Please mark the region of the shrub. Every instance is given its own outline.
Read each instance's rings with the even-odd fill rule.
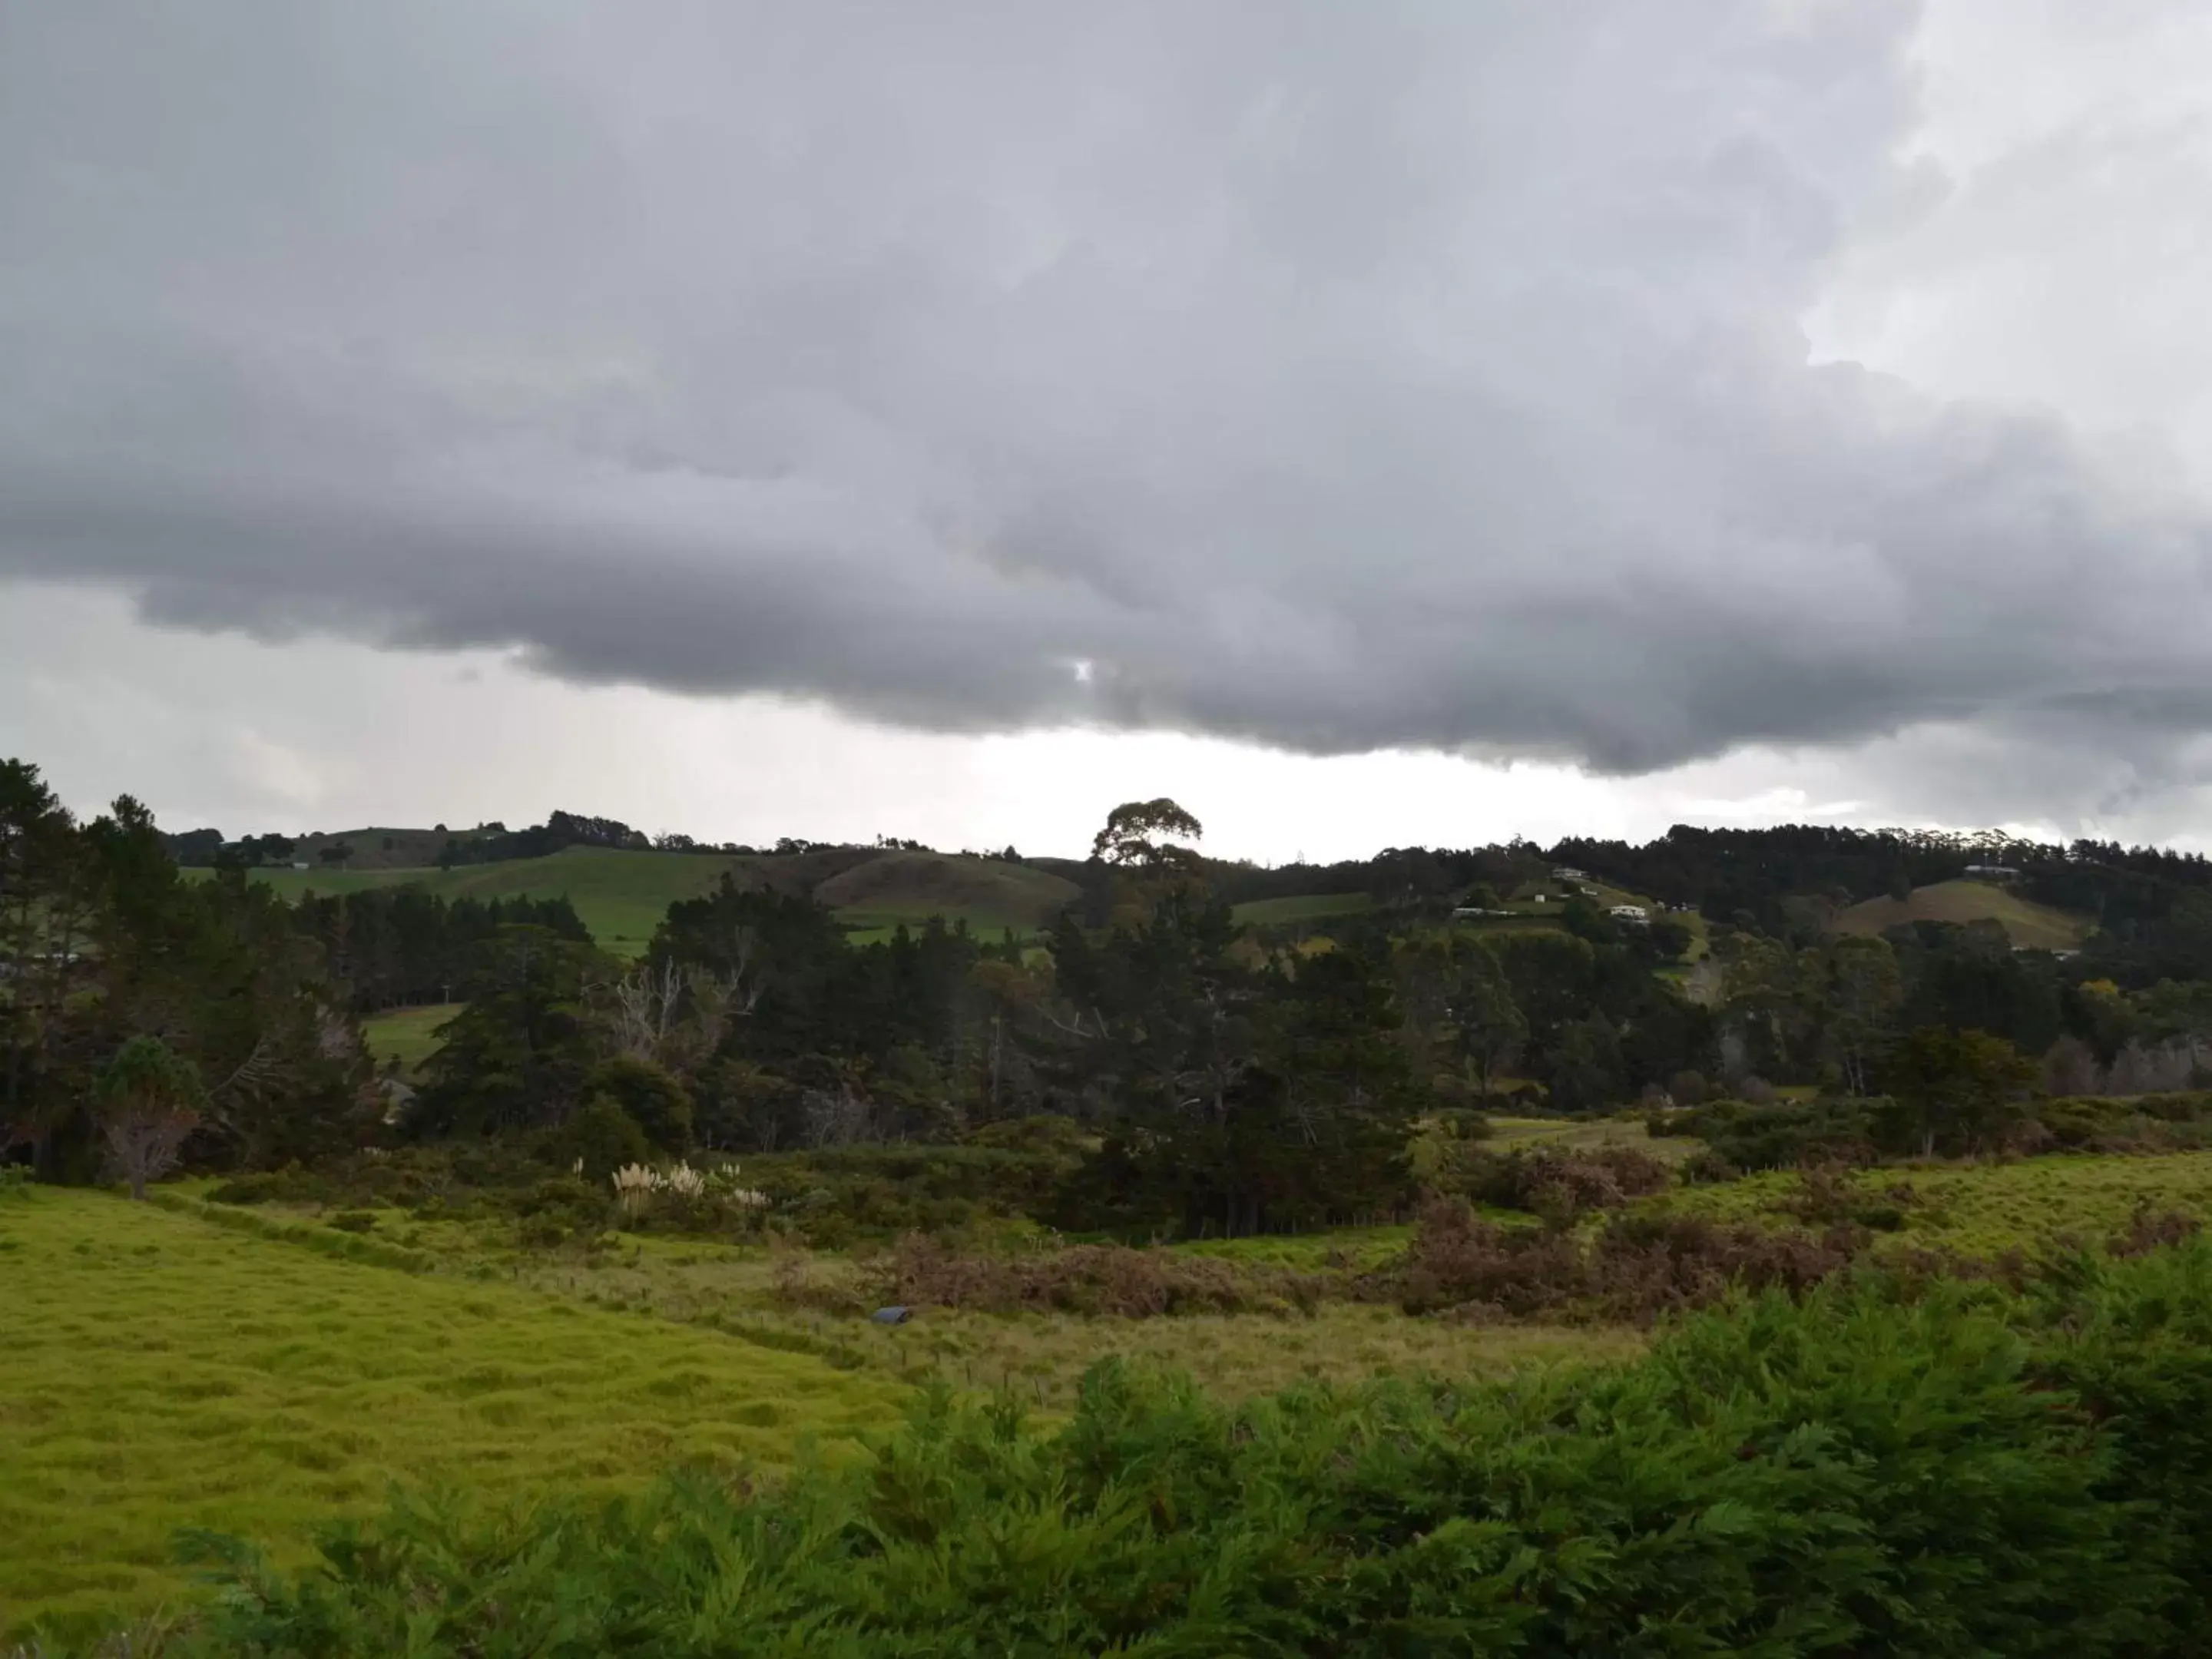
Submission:
[[[1082,1245],[1014,1256],[960,1253],[921,1235],[909,1235],[899,1242],[887,1261],[880,1299],[888,1303],[954,1307],[1001,1313],[1043,1310],[1135,1317],[1312,1308],[1332,1282],[1325,1276],[1158,1249],[1134,1249],[1115,1245]]]
[[[1805,1164],[1863,1165],[1875,1161],[1869,1103],[1857,1100],[1832,1100],[1764,1105],[1741,1100],[1716,1102],[1676,1115],[1671,1133],[1701,1139],[1717,1157],[1741,1170],[1795,1168]]]
[[[2123,1258],[2143,1255],[2155,1249],[2191,1240],[2203,1231],[2203,1224],[2199,1218],[2177,1211],[2153,1212],[2147,1200],[2140,1201],[2126,1229],[2113,1237],[2107,1246],[2110,1255]]]
[[[623,1167],[647,1164],[653,1154],[645,1131],[613,1096],[603,1093],[591,1097],[566,1126],[561,1141],[574,1160],[576,1173],[591,1181],[604,1183]]]
[[[611,1204],[605,1189],[573,1173],[542,1181],[517,1199],[518,1240],[528,1249],[554,1249],[578,1239],[595,1237],[607,1220]]]
[[[1920,1194],[1907,1182],[1896,1182],[1873,1195],[1861,1189],[1848,1170],[1832,1166],[1814,1166],[1800,1170],[1797,1187],[1774,1206],[1778,1211],[1814,1226],[1856,1225],[1880,1231],[1897,1231],[1905,1225],[1907,1212],[1921,1205]]]
[[[1817,1236],[1744,1225],[1725,1228],[1699,1218],[1631,1216],[1614,1218],[1587,1245],[1569,1232],[1501,1227],[1479,1218],[1463,1203],[1440,1201],[1425,1208],[1406,1255],[1362,1283],[1364,1294],[1395,1301],[1411,1314],[1459,1310],[1485,1316],[1588,1318],[1648,1323],[1668,1312],[1708,1306],[1737,1289],[1803,1291],[1851,1263],[1864,1249],[1864,1230],[1837,1225]]]
[[[681,1153],[692,1145],[694,1115],[693,1100],[680,1081],[659,1065],[628,1054],[617,1056],[595,1066],[586,1077],[583,1091],[588,1100],[601,1096],[613,1099],[637,1125],[651,1145],[665,1152]]]
[[[1459,1192],[1478,1202],[1569,1220],[1589,1211],[1619,1207],[1630,1200],[1664,1190],[1673,1180],[1667,1164],[1632,1146],[1600,1146],[1571,1150],[1546,1147],[1478,1156],[1468,1161]]]
[[[819,1248],[838,1248],[864,1241],[890,1241],[909,1231],[948,1234],[1049,1212],[1066,1179],[1080,1161],[1080,1147],[1048,1132],[1034,1136],[1041,1150],[992,1145],[860,1146],[747,1158],[746,1180],[769,1195],[780,1221]]]

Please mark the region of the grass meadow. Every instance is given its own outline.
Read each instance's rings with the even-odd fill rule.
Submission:
[[[2152,1154],[2045,1156],[2011,1163],[1876,1169],[1852,1176],[1852,1187],[1870,1200],[1899,1186],[1911,1188],[1914,1201],[1903,1206],[1904,1225],[1894,1237],[1909,1243],[1988,1255],[2047,1240],[2069,1238],[2100,1245],[2125,1228],[2138,1208],[2212,1217],[2212,1151]],[[1668,1210],[1730,1220],[1787,1221],[1781,1206],[1801,1186],[1796,1174],[1775,1171],[1724,1184],[1682,1189],[1648,1202]]]
[[[367,1266],[101,1193],[40,1188],[0,1206],[0,1627],[18,1632],[35,1617],[104,1627],[119,1612],[149,1612],[190,1594],[191,1579],[173,1563],[176,1529],[211,1527],[304,1549],[311,1529],[334,1516],[380,1508],[392,1485],[461,1490],[474,1501],[532,1496],[555,1487],[618,1491],[686,1462],[735,1469],[789,1465],[809,1438],[829,1449],[896,1420],[909,1390],[879,1373],[837,1370],[815,1356],[759,1346],[702,1328],[636,1316],[516,1285]]]
[[[618,956],[642,956],[671,903],[710,893],[726,872],[749,880],[775,860],[755,857],[574,847],[538,858],[438,868],[325,869],[259,868],[251,873],[290,902],[308,892],[327,895],[413,884],[445,899],[567,896],[598,945]],[[861,880],[866,866],[823,884],[822,896],[859,944],[887,939],[899,924],[917,927],[933,915],[965,921],[972,930],[994,941],[1005,929],[1026,939],[1075,890],[1071,884],[1048,872],[993,860],[886,855],[897,866],[873,883]]]
[[[1875,935],[1898,925],[1921,921],[1961,924],[1981,919],[2001,921],[2014,945],[2055,950],[2078,948],[2089,927],[2084,918],[2027,900],[2000,886],[1982,881],[1959,879],[1915,888],[1905,901],[1881,896],[1848,908],[1837,917],[1836,926],[1844,933]]]
[[[560,1252],[520,1249],[511,1222],[384,1211],[336,1218],[304,1207],[207,1206],[183,1186],[144,1206],[91,1191],[34,1188],[0,1207],[0,1632],[20,1633],[40,1617],[84,1631],[184,1603],[198,1589],[172,1553],[179,1528],[207,1528],[269,1540],[283,1558],[303,1559],[314,1530],[333,1517],[380,1510],[392,1487],[453,1492],[471,1506],[634,1489],[674,1465],[775,1474],[817,1448],[833,1458],[893,1427],[919,1383],[1014,1397],[1048,1420],[1072,1412],[1083,1372],[1109,1354],[1188,1373],[1219,1398],[1239,1400],[1310,1378],[1346,1384],[1379,1375],[1477,1376],[1612,1361],[1644,1352],[1649,1335],[1623,1328],[1411,1318],[1390,1306],[1327,1300],[1315,1310],[1134,1319],[927,1309],[896,1327],[871,1323],[872,1265],[866,1256],[626,1233]],[[1856,1178],[1869,1199],[1901,1182],[1915,1189],[1897,1240],[1979,1255],[2071,1234],[2094,1245],[2122,1231],[2140,1206],[2202,1215],[2212,1206],[2212,1153],[2075,1157],[1872,1170]],[[1377,1267],[1409,1241],[1409,1228],[1381,1227],[1174,1248],[1256,1266]],[[1676,1190],[1643,1205],[1785,1227],[1795,1176]],[[1498,1143],[1673,1147],[1627,1119],[1595,1124],[1501,1119]]]
[[[672,902],[710,893],[725,872],[744,869],[750,862],[736,857],[577,847],[538,858],[439,869],[258,869],[252,875],[290,902],[310,891],[325,896],[414,884],[443,898],[568,897],[598,945],[618,955],[641,956]]]
[[[1283,925],[1361,914],[1374,908],[1373,897],[1365,892],[1294,896],[1250,901],[1233,906],[1233,919],[1241,925]]]
[[[362,1023],[364,1038],[370,1054],[380,1065],[389,1060],[398,1060],[404,1073],[412,1076],[441,1044],[434,1033],[438,1028],[459,1012],[465,1004],[450,1003],[392,1008],[366,1018]]]

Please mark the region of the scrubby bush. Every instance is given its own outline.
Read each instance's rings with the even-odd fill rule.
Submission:
[[[638,1127],[652,1146],[665,1153],[684,1153],[693,1145],[694,1102],[680,1081],[663,1067],[632,1055],[623,1054],[594,1066],[585,1079],[584,1092],[587,1100],[604,1096],[613,1100]]]
[[[919,1234],[902,1239],[884,1264],[881,1299],[888,1303],[955,1307],[1000,1313],[1047,1310],[1135,1317],[1196,1313],[1229,1313],[1312,1308],[1333,1285],[1328,1276],[1157,1249],[1141,1249],[1114,1245],[1083,1245],[1015,1255],[961,1254]]]
[[[819,1248],[838,1248],[864,1241],[890,1241],[910,1231],[951,1234],[1048,1213],[1080,1159],[1080,1146],[1042,1136],[1043,1146],[864,1146],[750,1157],[744,1161],[746,1179],[769,1196],[780,1224]]]
[[[519,1196],[515,1202],[518,1241],[527,1248],[549,1249],[596,1237],[606,1224],[612,1204],[607,1189],[572,1173],[544,1180]]]
[[[595,1183],[609,1182],[616,1170],[629,1165],[647,1164],[653,1152],[644,1129],[614,1096],[602,1093],[591,1097],[567,1125],[562,1138],[564,1149],[571,1154],[575,1172]]]
[[[2122,1099],[2090,1097],[2065,1097],[2036,1103],[2032,1120],[2049,1134],[2051,1150],[2123,1151],[2165,1151],[2212,1144],[2212,1095],[2191,1091]]]
[[[1922,1206],[1922,1196],[1910,1182],[1896,1182],[1869,1194],[1853,1177],[1852,1171],[1835,1166],[1811,1166],[1800,1170],[1796,1189],[1784,1195],[1775,1208],[1812,1226],[1855,1225],[1875,1231],[1899,1231],[1905,1224],[1908,1212]]]
[[[1673,1182],[1668,1165],[1649,1153],[1628,1146],[1597,1146],[1575,1149],[1542,1147],[1474,1156],[1467,1158],[1455,1193],[1478,1202],[1534,1213],[1564,1221],[1590,1211],[1619,1207],[1632,1199],[1662,1191]]]
[[[1363,1293],[1396,1302],[1411,1314],[1456,1310],[1471,1316],[1579,1318],[1648,1323],[1667,1313],[1711,1305],[1736,1289],[1802,1291],[1853,1263],[1868,1243],[1863,1230],[1836,1225],[1818,1235],[1741,1225],[1726,1228],[1697,1218],[1616,1217],[1589,1242],[1560,1231],[1504,1227],[1478,1217],[1464,1204],[1444,1200],[1425,1208],[1405,1255],[1363,1281]]]
[[[1723,1100],[1675,1115],[1670,1133],[1699,1139],[1718,1158],[1741,1171],[1793,1168],[1807,1164],[1864,1164],[1877,1159],[1869,1103],[1857,1100],[1832,1100],[1763,1105],[1744,1100]]]

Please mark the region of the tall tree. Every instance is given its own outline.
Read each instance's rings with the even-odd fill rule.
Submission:
[[[1893,1092],[1902,1114],[1896,1125],[1924,1157],[1939,1151],[1987,1150],[2020,1115],[2019,1101],[2035,1079],[2036,1067],[2003,1040],[1980,1030],[1923,1026],[1911,1032],[1890,1066]]]
[[[1903,981],[1893,949],[1882,939],[1848,937],[1837,940],[1829,951],[1830,1018],[1827,1032],[1830,1047],[1848,1093],[1863,1096],[1870,1092],[1870,1079],[1894,1038],[1896,1021],[1904,999]]]

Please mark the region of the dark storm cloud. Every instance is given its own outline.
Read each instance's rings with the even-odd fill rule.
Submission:
[[[1932,720],[2160,732],[2206,723],[2205,538],[2191,509],[2122,485],[2054,418],[1938,404],[1847,364],[1811,368],[1796,321],[1858,224],[1905,214],[1932,185],[1894,160],[1912,122],[1908,5],[1889,3],[1344,5],[348,4],[16,7],[0,33],[0,572],[125,584],[157,621],[270,635],[325,629],[404,647],[515,646],[550,674],[700,690],[793,692],[916,727],[993,730],[1072,720],[1206,731],[1320,752],[1420,744],[1644,769],[1753,742],[1838,743]]]

